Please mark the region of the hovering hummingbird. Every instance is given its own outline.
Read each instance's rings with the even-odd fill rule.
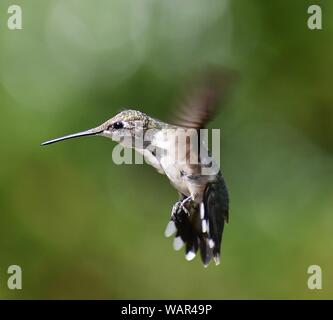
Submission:
[[[195,257],[198,249],[204,266],[208,265],[212,258],[217,266],[220,262],[220,249],[224,224],[228,222],[229,197],[225,182],[220,170],[214,171],[210,174],[203,174],[204,170],[207,166],[207,157],[203,158],[200,148],[207,148],[201,141],[200,131],[215,114],[221,93],[225,88],[225,78],[208,77],[202,84],[197,85],[179,109],[175,119],[172,124],[166,123],[151,117],[142,112],[135,110],[125,110],[95,128],[47,141],[41,144],[46,145],[69,139],[85,136],[103,136],[111,139],[127,147],[133,148],[144,156],[145,160],[162,174],[166,175],[179,194],[179,199],[172,208],[171,218],[165,230],[165,236],[169,237],[175,234],[173,245],[175,250],[180,250],[185,244],[185,258],[190,261]],[[199,148],[195,148],[190,138],[181,148],[187,149],[180,158],[174,157],[176,152],[175,143],[175,137],[178,129],[197,133],[199,138]],[[151,140],[140,144],[134,143],[148,132],[151,132]],[[189,161],[191,151],[195,156],[197,162],[193,163]],[[178,159],[172,162],[169,158]]]

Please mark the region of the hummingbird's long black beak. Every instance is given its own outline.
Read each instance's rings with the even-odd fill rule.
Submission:
[[[91,129],[81,132],[68,135],[58,138],[46,141],[42,143],[41,142],[41,146],[52,144],[57,142],[65,140],[79,137],[86,136],[96,135],[102,132],[104,130],[98,130],[95,128],[96,129]]]

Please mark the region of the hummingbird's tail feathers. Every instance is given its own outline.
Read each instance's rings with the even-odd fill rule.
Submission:
[[[212,248],[210,247],[208,242],[209,242],[210,239],[206,236],[207,237],[202,237],[200,240],[200,251],[201,259],[205,267],[207,267],[213,256],[212,252]]]
[[[228,220],[228,193],[222,175],[219,174],[216,181],[208,183],[204,193],[203,202],[199,204],[191,200],[186,202],[185,209],[181,204],[183,199],[178,202],[174,207],[172,217],[166,228],[165,235],[169,237],[175,234],[173,245],[174,249],[178,251],[185,245],[185,257],[188,261],[193,260],[199,250],[201,259],[205,267],[208,265],[212,258],[217,266],[220,262],[220,252],[222,236],[224,225]]]
[[[181,248],[185,246],[185,259],[189,261],[193,260],[199,249],[201,260],[206,267],[213,258],[217,261],[213,251],[215,244],[209,233],[209,221],[207,216],[204,211],[204,204],[199,205],[192,201],[188,201],[186,207],[187,213],[182,206],[178,206],[178,208],[173,214],[171,220],[168,224],[165,231],[165,235],[169,237],[175,234],[175,237],[173,242],[173,246],[176,251],[180,250]]]
[[[180,250],[185,244],[185,257],[187,261],[193,260],[196,255],[199,246],[198,237],[195,231],[192,226],[191,221],[189,218],[188,213],[185,212],[182,206],[176,204],[177,208],[173,213],[171,220],[168,224],[165,231],[165,236],[170,236],[175,233],[173,231],[171,234],[170,230],[176,230],[176,232],[173,244],[174,249],[177,251]],[[179,204],[182,202],[179,200]]]
[[[229,218],[229,200],[228,193],[225,182],[221,174],[219,174],[216,181],[208,183],[205,190],[203,200],[205,207],[205,211],[207,215],[209,222],[209,230],[211,238],[215,245],[212,248],[213,252],[214,260],[217,265],[220,263],[220,252],[222,237],[223,232],[225,223],[227,223]]]

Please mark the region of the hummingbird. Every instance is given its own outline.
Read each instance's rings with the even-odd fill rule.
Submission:
[[[203,173],[207,165],[207,156],[202,156],[200,149],[207,149],[200,136],[201,131],[216,113],[219,99],[224,88],[225,78],[206,77],[204,81],[194,87],[178,109],[171,123],[164,122],[149,116],[139,110],[127,109],[122,111],[100,125],[94,128],[47,141],[40,144],[43,146],[69,139],[87,136],[102,136],[113,140],[142,154],[146,162],[152,166],[160,173],[166,176],[178,193],[179,199],[172,207],[170,220],[165,230],[165,236],[170,237],[174,235],[173,246],[176,251],[185,246],[185,257],[188,261],[193,260],[199,250],[203,264],[206,268],[212,259],[217,266],[220,262],[220,255],[222,236],[225,224],[229,219],[229,196],[225,181],[220,168],[209,173]],[[184,132],[190,132],[189,137],[197,133],[199,140],[197,149],[191,139],[177,140],[177,132],[180,128]],[[149,132],[150,138],[142,143],[136,143]],[[176,150],[187,150],[177,157],[175,156]],[[194,153],[195,163],[189,161],[190,153]],[[183,145],[177,145],[178,149],[174,146],[182,141]],[[171,157],[175,161],[170,161]]]

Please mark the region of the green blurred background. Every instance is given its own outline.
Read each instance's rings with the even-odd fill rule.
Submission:
[[[182,299],[333,298],[333,106],[333,1],[311,1],[140,0],[84,0],[16,0],[23,10],[23,31],[9,31],[6,26],[8,5],[15,4],[9,0],[0,2],[0,298],[33,298]],[[158,118],[167,119],[183,84],[207,66],[225,67],[237,71],[239,79],[230,100],[211,126],[222,129],[222,162],[231,197],[230,222],[225,229],[221,265],[203,268],[199,259],[187,263],[182,252],[173,252],[171,239],[165,239],[163,233],[177,195],[166,179],[148,166],[115,165],[111,158],[114,143],[104,138],[84,138],[42,148],[38,145],[44,140],[95,126],[125,107],[136,108]],[[315,2],[323,9],[323,31],[312,31],[307,28],[307,7]],[[7,290],[7,267],[16,263],[23,268],[23,291]],[[313,292],[307,288],[307,267],[313,264],[321,265],[323,273],[323,290]]]

